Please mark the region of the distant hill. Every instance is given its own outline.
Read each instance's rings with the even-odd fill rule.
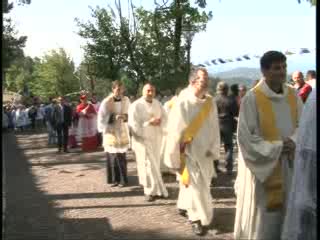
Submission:
[[[253,82],[254,81],[261,78],[261,74],[260,69],[256,68],[238,67],[240,68],[235,68],[231,70],[212,74],[212,73],[209,72],[210,77],[217,78],[218,78],[226,82],[230,85],[235,84],[243,84],[247,86],[251,86]]]
[[[254,80],[261,78],[261,74],[260,69],[256,68],[239,67],[228,71],[216,73],[215,76],[215,77],[224,78],[222,79],[239,78],[243,78],[247,79]]]
[[[251,87],[254,81],[261,78],[262,76],[260,69],[256,68],[238,67],[240,68],[235,68],[231,70],[222,72],[214,73],[210,73],[210,69],[209,72],[209,76],[214,79],[218,78],[225,82],[229,84],[229,86],[233,84],[242,84]],[[287,79],[289,80],[291,77],[291,72],[290,74],[288,73]]]

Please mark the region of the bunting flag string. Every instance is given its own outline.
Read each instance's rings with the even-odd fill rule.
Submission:
[[[232,62],[238,62],[246,60],[251,60],[254,58],[259,58],[262,56],[258,55],[254,55],[250,56],[249,54],[246,54],[241,56],[233,58],[229,58],[223,59],[225,58],[219,58],[210,60],[206,60],[205,62],[201,64],[197,64],[197,66],[202,67],[210,66],[215,65],[224,64]],[[307,54],[312,52],[316,50],[317,49],[303,48],[299,48],[301,49],[293,50],[287,50],[283,53],[287,56],[290,56],[296,54]]]

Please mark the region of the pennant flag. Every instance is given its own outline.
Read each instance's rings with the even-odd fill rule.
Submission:
[[[218,61],[223,64],[226,63],[223,59],[219,58]]]
[[[286,50],[288,51],[285,51],[285,55],[292,55],[296,53]]]
[[[254,58],[261,58],[261,55],[253,55],[249,56],[249,54],[247,54],[240,56],[241,57],[222,59],[223,58],[211,59],[213,60],[206,61],[202,64],[196,65],[198,66],[207,67],[205,66],[219,65],[220,63],[223,64],[231,62],[247,60],[251,60]],[[302,54],[310,53],[317,50],[316,49],[310,48],[300,48],[300,49],[299,53]],[[296,50],[291,51],[287,50],[283,53],[286,55],[291,55],[296,54],[299,52]]]
[[[217,65],[216,60],[217,59],[213,59],[212,61],[211,59],[211,63],[215,64],[216,65]]]
[[[311,52],[309,50],[305,48],[301,48],[300,53],[300,54],[309,53]]]

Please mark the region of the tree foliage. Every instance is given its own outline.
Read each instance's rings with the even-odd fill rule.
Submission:
[[[10,4],[8,0],[2,0],[2,12],[5,13],[9,13],[12,9],[14,7],[14,3],[12,1]],[[31,0],[19,0],[17,1],[16,1],[18,5],[23,5],[32,3],[31,2]]]
[[[25,45],[27,38],[26,36],[22,36],[18,37],[18,34],[10,18],[5,18],[4,20],[3,31],[2,54],[3,68],[6,69],[11,65],[11,63],[18,59],[24,57],[23,48]]]
[[[64,49],[60,48],[61,49],[50,51],[41,58],[22,57],[15,61],[7,70],[5,74],[5,80],[4,85],[7,90],[24,94],[29,93],[29,95],[40,96],[45,99],[52,96],[64,95],[71,92],[79,91],[79,82],[74,73],[74,63],[66,53]]]
[[[23,54],[23,49],[27,40],[27,36],[21,36],[19,37],[11,18],[8,17],[4,14],[8,14],[13,8],[14,6],[13,2],[9,3],[8,0],[3,0],[2,3],[2,11],[4,19],[3,20],[3,29],[2,52],[2,57],[3,67],[4,71],[8,69],[13,62],[18,59],[23,57],[24,53]],[[32,0],[19,0],[17,1],[18,5],[30,4]]]
[[[125,85],[130,89],[128,92],[135,95],[141,84],[150,81],[154,83],[158,89],[162,90],[169,89],[173,89],[186,83],[186,71],[190,62],[188,62],[187,45],[192,43],[187,41],[189,36],[188,33],[196,33],[205,30],[206,24],[212,17],[212,13],[199,10],[205,7],[205,1],[201,0],[197,1],[197,5],[192,6],[188,0],[178,0],[168,1],[160,3],[155,1],[156,6],[153,11],[149,11],[141,7],[137,8],[129,1],[129,9],[125,18],[120,0],[116,0],[116,9],[106,9],[98,7],[95,9],[91,9],[94,22],[89,21],[84,23],[77,19],[76,20],[79,27],[79,35],[88,40],[85,49],[85,62],[94,66],[96,76],[109,81],[121,78],[125,79]]]
[[[304,0],[308,2],[313,6],[316,6],[316,2],[318,1],[315,0]],[[298,0],[298,3],[301,3],[301,0]]]
[[[4,83],[4,87],[10,91],[17,92],[22,92],[27,89],[25,89],[28,83],[28,82],[32,81],[33,77],[34,67],[34,60],[30,57],[22,57],[17,60],[7,69]]]
[[[64,49],[61,48],[57,50],[52,50],[46,54],[45,54],[43,58],[36,62],[34,66],[33,79],[28,83],[30,89],[34,95],[41,96],[45,98],[52,96],[64,95],[79,90],[79,83],[78,79],[74,75],[75,70],[74,63],[66,53]]]

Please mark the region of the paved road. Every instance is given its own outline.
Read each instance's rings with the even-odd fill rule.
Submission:
[[[110,188],[105,183],[105,157],[102,151],[90,153],[81,153],[79,148],[68,154],[57,154],[56,149],[47,147],[46,134],[41,133],[33,134],[20,134],[4,133],[3,138],[3,152],[5,168],[6,211],[4,225],[4,240],[45,240],[49,239],[58,240],[147,239],[199,239],[191,232],[191,227],[184,218],[178,215],[176,211],[176,201],[178,193],[178,186],[174,176],[165,176],[165,182],[170,195],[169,199],[160,199],[150,203],[145,202],[142,189],[138,184],[136,166],[131,153],[128,157],[129,161],[128,168],[130,185],[125,188]],[[214,220],[208,232],[202,239],[232,239],[232,235],[235,210],[235,200],[232,187],[234,178],[221,173],[212,189],[214,216]]]

